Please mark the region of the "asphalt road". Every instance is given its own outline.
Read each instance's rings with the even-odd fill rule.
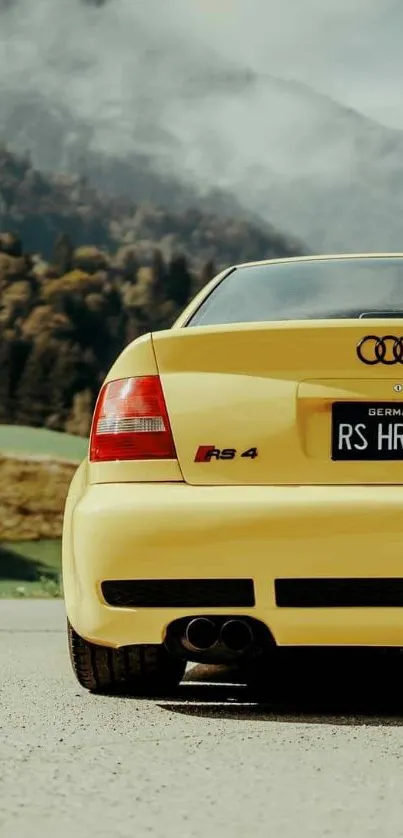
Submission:
[[[256,696],[223,672],[218,676],[222,683],[212,683],[212,671],[192,669],[175,697],[154,701],[89,696],[77,686],[71,674],[66,649],[63,606],[60,602],[0,601],[0,838],[34,838],[45,835],[74,836],[131,836],[246,838],[340,836],[403,837],[403,729],[398,710],[403,704],[394,662],[389,673],[374,660],[368,666],[379,696],[369,698],[361,677],[352,690],[353,671],[344,661],[332,686],[320,666],[314,683],[300,672],[288,694],[256,704]]]

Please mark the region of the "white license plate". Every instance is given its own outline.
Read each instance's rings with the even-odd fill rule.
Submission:
[[[397,402],[337,402],[332,404],[332,460],[358,460],[362,461],[403,460],[403,403]]]

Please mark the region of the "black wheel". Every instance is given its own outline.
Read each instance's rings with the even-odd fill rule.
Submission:
[[[137,645],[114,649],[93,644],[88,642],[79,636],[68,621],[68,642],[71,664],[76,677],[81,686],[90,691],[107,694],[126,694],[142,696],[166,695],[177,687],[184,674],[186,663],[170,654],[163,645]]]

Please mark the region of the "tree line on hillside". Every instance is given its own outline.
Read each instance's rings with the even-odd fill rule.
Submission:
[[[301,243],[263,223],[243,219],[240,213],[235,218],[193,207],[174,211],[169,205],[163,206],[150,202],[136,202],[136,196],[111,197],[96,190],[84,177],[55,173],[43,173],[33,167],[29,158],[15,155],[0,146],[0,229],[15,231],[22,240],[27,251],[41,254],[48,260],[53,258],[55,240],[62,231],[79,247],[91,244],[113,252],[125,245],[135,245],[140,261],[150,261],[152,251],[157,245],[167,260],[177,251],[187,257],[200,270],[206,261],[213,260],[218,266],[273,256],[300,254],[304,250]]]
[[[104,376],[117,355],[129,342],[142,334],[169,326],[195,292],[216,273],[212,261],[206,262],[200,272],[193,272],[185,255],[175,254],[167,261],[156,247],[148,263],[140,263],[135,246],[121,247],[114,255],[93,246],[74,248],[66,235],[59,235],[52,262],[46,262],[39,257],[24,253],[19,237],[11,234],[0,234],[0,366],[2,373],[0,380],[0,423],[42,426],[87,436],[95,399]]]
[[[174,212],[162,206],[137,204],[129,198],[113,199],[98,193],[83,178],[41,173],[33,168],[28,158],[19,157],[0,147],[0,384],[0,423],[40,426],[87,436],[95,399],[104,376],[117,355],[130,341],[147,332],[169,327],[191,297],[223,266],[250,260],[301,254],[304,246],[269,227],[263,227],[240,218],[228,218],[190,209]]]

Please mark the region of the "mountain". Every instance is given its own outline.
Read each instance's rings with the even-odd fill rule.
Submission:
[[[241,191],[245,205],[264,218],[268,217],[267,206],[279,226],[286,226],[307,241],[312,249],[324,252],[353,251],[401,251],[401,219],[403,212],[403,132],[388,128],[350,108],[342,106],[331,98],[293,81],[268,77],[260,79],[258,87],[262,104],[267,99],[274,103],[273,90],[277,96],[276,130],[282,139],[281,148],[272,149],[272,158],[278,162],[274,170],[270,154],[262,156],[253,178],[249,175],[237,183],[237,192]],[[270,134],[273,143],[273,130]]]
[[[0,50],[0,361],[0,422],[57,429],[86,436],[100,383],[114,358],[128,341],[144,332],[167,327],[189,299],[221,266],[235,262],[314,251],[400,250],[400,227],[403,208],[403,136],[298,81],[252,70],[238,58],[237,50],[215,50],[161,2],[158,15],[150,14],[148,5],[118,0],[75,0],[61,5],[48,0],[0,0],[0,31],[5,49]]]
[[[296,79],[277,77],[274,73],[252,70],[227,43],[216,49],[180,12],[159,4],[159,15],[152,15],[145,6],[120,0],[76,0],[57,8],[51,0],[1,0],[0,27],[7,50],[0,51],[0,141],[16,153],[29,155],[34,167],[52,173],[86,176],[90,185],[114,198],[123,196],[135,203],[151,201],[177,213],[192,208],[222,216],[242,217],[255,223],[257,217],[304,240],[312,250],[400,250],[400,220],[403,208],[403,136]],[[270,67],[270,53],[264,66]]]
[[[305,246],[267,224],[243,220],[240,210],[234,216],[224,215],[222,204],[220,213],[204,211],[198,206],[174,210],[169,205],[168,194],[177,195],[177,207],[181,205],[181,188],[173,180],[166,188],[166,206],[157,205],[150,199],[145,203],[127,198],[112,197],[98,191],[90,185],[87,178],[62,174],[44,174],[33,167],[29,158],[17,156],[0,147],[0,230],[14,232],[21,238],[26,250],[51,259],[58,236],[67,235],[75,247],[82,245],[95,246],[112,250],[124,245],[135,246],[139,257],[151,261],[154,248],[159,248],[167,259],[179,253],[187,257],[198,271],[208,261],[220,267],[236,262],[296,254],[306,252]],[[143,194],[146,188],[147,177],[143,172]],[[157,194],[159,181],[154,177]]]
[[[85,175],[90,185],[113,197],[125,196],[136,202],[152,201],[179,212],[191,207],[220,215],[240,216],[257,223],[257,219],[288,231],[317,251],[399,250],[401,246],[400,221],[403,210],[403,133],[386,127],[295,81],[243,73],[204,72],[188,78],[181,90],[181,103],[176,105],[177,118],[165,122],[157,108],[145,109],[139,123],[134,127],[128,114],[128,129],[134,141],[122,150],[114,150],[115,135],[111,127],[108,143],[101,143],[101,129],[94,123],[75,117],[64,102],[48,104],[45,94],[19,91],[12,95],[4,86],[0,92],[0,140],[16,152],[28,152],[34,165],[51,172]]]

